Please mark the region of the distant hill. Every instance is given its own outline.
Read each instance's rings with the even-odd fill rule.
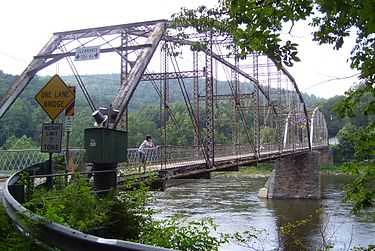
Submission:
[[[20,139],[24,134],[35,142],[39,142],[41,123],[49,121],[47,116],[38,105],[34,99],[35,95],[49,79],[49,76],[36,76],[0,123],[0,146],[6,143],[7,139],[13,136]],[[157,141],[160,132],[160,122],[159,109],[160,99],[156,89],[160,89],[160,82],[157,81],[153,83],[149,82],[141,82],[134,94],[129,105],[129,121],[132,133],[129,136],[129,145],[136,146],[146,133],[154,135]],[[119,88],[120,79],[119,74],[103,74],[99,75],[85,75],[81,76],[86,87],[96,106],[103,106],[108,107]],[[188,117],[179,85],[176,80],[170,80],[170,102],[173,103],[176,119],[180,121],[179,130],[186,130],[186,133],[181,133],[172,128],[169,134],[171,138],[171,144],[178,142],[182,144],[188,144],[193,140],[190,121]],[[83,129],[93,125],[93,120],[89,109],[81,90],[77,87],[76,116],[73,126],[72,144],[76,146],[82,146]],[[220,107],[216,112],[220,113],[220,123],[217,123],[218,128],[219,142],[224,143],[231,139],[230,133],[231,119],[231,106],[228,104]],[[0,97],[4,95],[11,83],[15,80],[16,76],[8,74],[0,71]],[[324,101],[324,100],[313,95],[304,94],[305,101],[310,106],[315,106]],[[218,81],[217,86],[217,90],[218,94],[230,94],[231,90],[227,83],[223,81]],[[193,84],[191,79],[183,80],[191,99],[193,92]],[[74,76],[62,76],[67,84],[76,85],[76,81]],[[251,93],[253,90],[250,84],[242,83],[241,88],[242,92]],[[204,96],[204,86],[202,83],[200,93]],[[204,112],[203,108],[200,112]],[[271,89],[271,92],[276,91]]]
[[[117,92],[120,84],[120,78],[119,74],[100,74],[96,75],[85,75],[81,76],[87,89],[97,106],[108,106]],[[128,108],[133,111],[138,109],[144,105],[157,104],[160,102],[159,96],[156,89],[160,88],[160,81],[155,81],[154,83],[148,82],[143,82],[138,86]],[[48,81],[49,77],[43,76],[44,77],[36,76],[32,82],[26,89],[22,97],[23,98],[32,102],[35,95],[44,84]],[[169,80],[170,100],[171,103],[184,101],[178,82],[175,80]],[[11,82],[13,82],[16,76],[4,73],[0,70],[0,96],[4,95]],[[325,100],[316,96],[304,93],[303,96],[305,101],[308,106],[315,106],[323,102]],[[226,81],[218,81],[217,88],[219,94],[230,94],[231,90]],[[185,79],[184,82],[190,96],[191,98],[193,94],[193,84],[191,79]],[[78,105],[85,105],[85,100],[81,90],[77,87],[77,101]],[[68,84],[77,85],[74,76],[64,76],[62,77],[66,82]],[[251,93],[252,89],[251,85],[243,84],[241,86],[242,93],[243,92]],[[201,95],[204,95],[204,85],[200,85],[201,90],[200,91]]]

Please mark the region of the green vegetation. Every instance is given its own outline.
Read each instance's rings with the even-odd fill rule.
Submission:
[[[182,218],[176,217],[165,220],[153,220],[154,211],[148,208],[147,205],[151,198],[148,192],[148,187],[142,182],[139,187],[133,188],[131,180],[125,185],[126,189],[115,194],[110,194],[103,198],[95,196],[90,186],[86,180],[81,177],[74,177],[73,181],[64,188],[57,186],[54,189],[47,191],[43,188],[37,188],[33,194],[31,200],[24,204],[27,208],[51,221],[66,225],[84,232],[91,233],[106,238],[112,238],[132,241],[147,244],[154,245],[182,250],[217,250],[220,245],[229,241],[229,236],[222,234],[218,236],[211,235],[211,230],[215,231],[216,227],[212,220],[208,219],[204,219],[197,221],[188,222]]]
[[[2,204],[0,202],[0,250],[9,251],[19,251],[38,250],[43,251],[44,249],[35,245],[31,240],[25,237],[18,232],[16,228],[8,217]]]
[[[272,164],[265,164],[261,163],[256,166],[252,166],[240,168],[240,174],[243,175],[266,176],[270,176],[272,172],[273,167]]]
[[[321,165],[320,168],[321,172],[329,174],[344,174],[344,167],[343,169],[342,165],[337,165],[334,164],[330,165]]]

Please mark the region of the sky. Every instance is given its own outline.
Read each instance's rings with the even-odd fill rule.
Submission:
[[[0,69],[6,73],[20,74],[42,47],[50,38],[53,32],[134,22],[157,19],[167,19],[182,7],[195,7],[202,5],[214,6],[218,0],[139,0],[135,1],[129,0],[109,0],[103,1],[93,0],[89,1],[79,0],[66,0],[62,1],[46,0],[35,0],[31,1],[19,0],[4,0],[1,5],[0,24],[1,35],[0,44]],[[351,37],[344,45],[344,49],[335,52],[330,46],[319,46],[316,42],[312,42],[311,30],[306,23],[299,23],[293,29],[291,35],[287,34],[282,35],[286,39],[291,39],[299,44],[299,56],[302,62],[296,63],[294,67],[288,69],[295,78],[301,91],[327,98],[337,95],[341,95],[356,81],[356,77],[341,79],[358,73],[350,69],[348,60],[354,42]],[[337,78],[342,80],[331,80]]]

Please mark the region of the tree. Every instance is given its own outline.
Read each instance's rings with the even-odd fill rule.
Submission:
[[[331,137],[335,137],[336,135],[344,125],[345,121],[336,114],[333,110],[337,103],[342,101],[344,98],[344,96],[336,96],[329,99],[325,102],[320,105],[319,108],[322,112],[324,115],[326,119],[328,131],[328,136]]]
[[[308,19],[312,20],[309,25],[314,28],[313,39],[320,44],[328,44],[338,51],[343,45],[346,39],[351,33],[355,33],[356,42],[350,57],[351,68],[360,71],[361,86],[353,89],[346,93],[346,97],[338,106],[336,110],[341,116],[353,116],[358,109],[366,116],[375,115],[375,14],[375,2],[371,0],[281,0],[277,1],[269,0],[219,0],[218,5],[212,9],[202,6],[196,9],[190,9],[182,8],[180,13],[173,15],[174,25],[184,37],[183,29],[187,27],[193,28],[199,33],[205,33],[209,31],[232,39],[233,43],[232,47],[238,48],[240,56],[244,57],[254,51],[265,54],[279,65],[292,66],[294,62],[299,61],[297,54],[297,44],[290,41],[283,42],[280,37],[282,30],[288,27],[292,30],[294,23],[298,21]],[[375,180],[375,165],[374,161],[375,151],[375,120],[368,120],[368,125],[355,131],[350,137],[357,163],[349,169],[361,179],[355,181],[357,187],[348,192],[354,196],[349,197],[359,209],[375,205],[375,191],[374,186],[369,186],[370,182]],[[366,159],[365,165],[358,162]],[[204,44],[193,49],[204,48]],[[364,166],[363,170],[356,167]]]
[[[35,142],[30,138],[24,135],[22,137],[18,138],[15,136],[13,135],[8,138],[7,139],[5,143],[1,148],[1,149],[5,150],[24,149],[34,149],[38,147],[38,144]]]
[[[275,128],[267,127],[262,127],[260,131],[260,138],[261,144],[265,144],[263,145],[270,144],[276,144],[277,142],[277,133]]]
[[[10,110],[2,120],[0,126],[0,145],[4,144],[8,137],[13,135],[17,137],[21,137],[24,135],[28,136],[32,136],[32,126],[31,128],[32,120],[31,115],[32,111],[31,107],[23,100],[19,99],[13,106]]]
[[[339,164],[349,162],[353,160],[354,154],[354,149],[351,140],[351,136],[354,132],[356,128],[351,124],[348,124],[341,129],[340,129],[338,133],[337,132],[337,137],[339,141],[339,144],[332,147],[334,162],[334,163]]]

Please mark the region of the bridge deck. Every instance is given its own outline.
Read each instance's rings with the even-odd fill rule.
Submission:
[[[254,153],[233,155],[221,156],[215,158],[215,164],[213,168],[207,169],[206,166],[206,161],[202,159],[171,162],[164,164],[152,164],[147,166],[147,171],[149,172],[163,170],[168,172],[168,176],[172,178],[177,177],[181,177],[188,176],[194,173],[198,173],[216,171],[227,168],[233,166],[241,165],[245,165],[257,162],[263,162],[271,160],[279,157],[291,155],[298,153],[304,152],[310,149],[307,147],[295,147],[281,150],[277,150],[265,151],[260,152],[258,158]],[[325,145],[314,146],[314,149],[324,148],[328,146]]]

